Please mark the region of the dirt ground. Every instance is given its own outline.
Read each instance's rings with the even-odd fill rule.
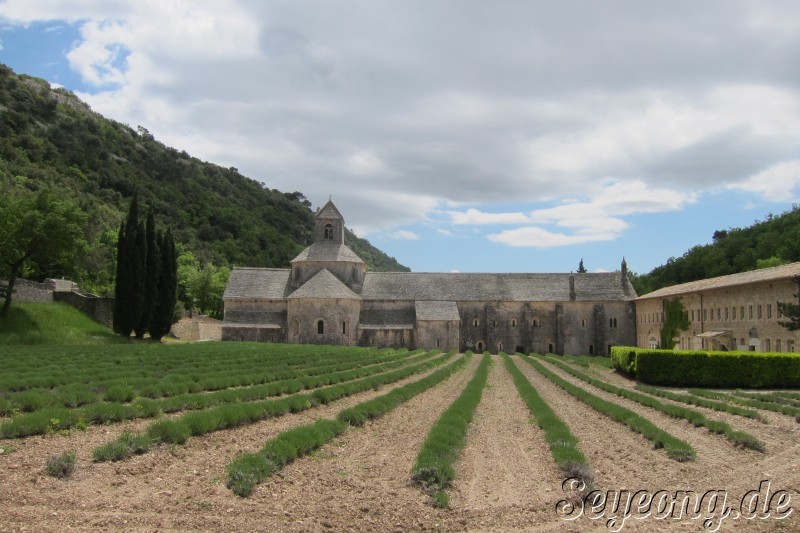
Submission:
[[[580,382],[550,364],[548,368],[589,391],[629,408],[696,447],[697,461],[678,464],[643,437],[601,415],[550,382],[521,360],[515,363],[576,436],[595,474],[594,488],[612,495],[619,490],[690,490],[700,494],[712,489],[726,492],[727,506],[738,510],[741,497],[769,479],[771,492],[786,490],[793,513],[784,520],[720,518],[721,505],[702,516],[712,519],[705,529],[699,519],[630,518],[609,524],[608,518],[622,518],[607,506],[604,511],[567,521],[556,512],[564,479],[501,360],[494,355],[489,379],[468,434],[467,445],[457,466],[457,479],[450,493],[450,509],[437,509],[409,477],[418,450],[432,424],[462,390],[475,371],[479,358],[444,382],[361,428],[352,429],[308,457],[298,460],[256,488],[251,498],[239,498],[225,487],[225,466],[237,453],[255,451],[280,431],[326,416],[420,377],[415,376],[377,391],[369,391],[308,411],[191,439],[183,446],[165,447],[120,463],[92,463],[90,451],[126,430],[144,429],[149,420],[53,435],[0,442],[0,531],[124,530],[267,531],[607,531],[622,525],[622,531],[712,531],[721,523],[720,531],[800,531],[800,425],[790,416],[767,413],[769,424],[698,408],[708,416],[757,435],[768,446],[765,454],[736,448],[724,438]],[[43,469],[48,456],[67,450],[77,452],[77,469],[70,479],[61,481],[48,476]],[[595,370],[595,374],[616,385],[632,387],[632,383],[609,371]]]

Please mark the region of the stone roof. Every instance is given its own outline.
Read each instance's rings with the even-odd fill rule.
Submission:
[[[298,299],[302,298],[313,299],[351,299],[358,300],[361,298],[345,285],[328,270],[323,268],[309,280],[286,298],[289,299]]]
[[[663,288],[637,298],[637,300],[644,300],[652,298],[661,298],[696,292],[740,286],[749,284],[773,281],[788,280],[800,275],[800,262],[723,276],[690,282]]]
[[[290,269],[249,268],[237,267],[232,270],[229,280],[223,295],[223,299],[255,299],[278,300],[284,300],[291,290],[289,285]]]
[[[460,316],[456,303],[453,301],[417,301],[415,304],[416,317],[417,321],[460,321]]]
[[[635,290],[627,277],[623,285],[620,272],[606,273],[563,274],[531,273],[503,273],[491,274],[469,273],[418,273],[396,272],[366,272],[361,296],[362,300],[465,301],[513,301],[517,302],[540,301],[570,301],[570,275],[575,277],[575,301],[626,301],[636,298]]]
[[[330,242],[316,242],[309,246],[290,262],[294,263],[302,261],[323,261],[328,262],[339,261],[363,264],[365,262],[348,247],[343,244],[337,244]]]
[[[335,206],[330,198],[329,201],[316,213],[315,218],[324,218],[329,219],[334,218],[343,219],[343,217],[339,211]]]

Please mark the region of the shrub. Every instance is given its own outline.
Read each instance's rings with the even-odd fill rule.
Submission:
[[[618,346],[613,346],[611,349],[611,362],[614,368],[623,373],[631,377],[636,377],[637,373],[636,368],[636,354],[638,350],[632,347]]]
[[[109,402],[124,403],[132,401],[136,394],[132,387],[125,385],[111,385],[106,391],[104,395],[104,399]]]
[[[800,388],[800,354],[732,351],[726,352],[656,350],[612,346],[612,360],[615,368],[645,383],[657,385],[691,387],[743,388]]]
[[[117,439],[97,448],[93,452],[93,460],[97,462],[108,461],[118,461],[123,460],[133,455],[145,453],[149,448],[151,444],[151,440],[147,435],[141,434],[135,434],[128,432],[123,432]]]
[[[73,452],[64,452],[59,455],[53,455],[47,460],[46,469],[48,475],[61,479],[69,477],[74,470],[75,466],[76,454]]]

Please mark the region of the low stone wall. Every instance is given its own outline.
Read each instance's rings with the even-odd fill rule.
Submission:
[[[109,327],[113,327],[113,320],[114,298],[108,298],[85,295],[75,292],[53,292],[53,301],[64,302],[76,308],[94,320]]]
[[[45,283],[40,283],[18,278],[14,282],[14,293],[12,297],[14,301],[39,302],[53,302],[53,290],[52,285]],[[4,287],[7,283],[3,281],[1,283]]]

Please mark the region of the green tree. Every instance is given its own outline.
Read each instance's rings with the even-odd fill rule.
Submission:
[[[177,300],[177,261],[175,245],[170,229],[159,235],[158,242],[159,253],[158,298],[153,314],[153,318],[149,330],[152,339],[159,340],[168,333],[172,325],[175,307]]]
[[[794,280],[798,287],[798,291],[795,295],[799,303],[785,302],[777,302],[778,315],[787,319],[785,320],[780,320],[778,324],[790,331],[800,330],[800,277],[795,277]]]
[[[207,314],[212,317],[217,318],[222,318],[223,312],[223,302],[222,297],[230,275],[230,270],[227,266],[217,267],[211,263],[206,263],[202,268],[194,272],[189,282],[189,296],[194,305],[201,314]]]
[[[9,312],[16,280],[26,267],[39,272],[46,268],[52,272],[54,267],[64,275],[74,268],[76,257],[85,251],[84,225],[86,220],[86,214],[62,192],[46,189],[33,193],[4,187],[0,192],[0,277],[6,279],[6,284],[0,293],[5,297],[0,314],[0,318],[6,318]]]
[[[670,300],[666,299],[662,301],[662,307],[664,318],[660,332],[661,340],[661,347],[665,349],[672,349],[675,345],[675,338],[679,336],[680,332],[688,330],[691,325],[687,312],[682,302],[678,297]]]
[[[145,332],[148,331],[152,322],[155,309],[159,297],[158,293],[159,273],[160,262],[159,257],[159,248],[156,231],[154,213],[151,207],[148,213],[144,234],[146,243],[145,260],[145,270],[143,284],[143,300],[142,313],[138,325],[135,329],[137,338],[142,338]]]
[[[579,264],[577,272],[580,273],[587,273],[587,270],[584,265],[583,259],[581,257]]]
[[[114,317],[113,321],[114,331],[123,336],[127,337],[140,322],[144,300],[144,283],[146,252],[146,244],[143,225],[139,223],[138,204],[138,195],[134,195],[129,208],[126,220],[121,228],[118,242],[117,275],[115,282],[115,294]]]

